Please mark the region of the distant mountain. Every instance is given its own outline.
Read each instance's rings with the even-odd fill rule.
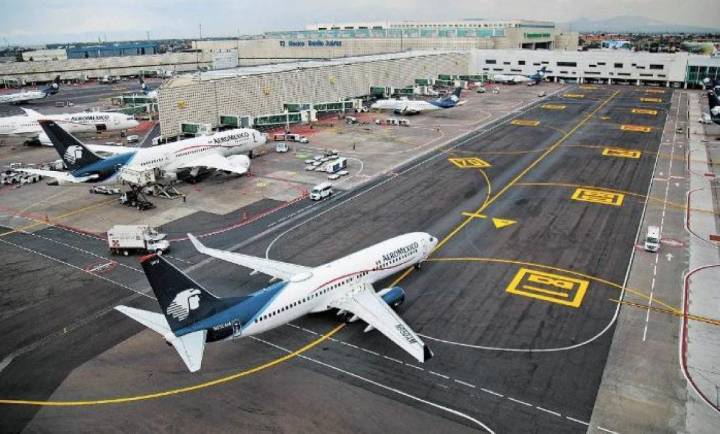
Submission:
[[[614,18],[593,20],[586,18],[581,18],[568,23],[560,23],[557,25],[566,30],[570,30],[580,32],[599,32],[622,33],[630,32],[639,33],[659,33],[663,32],[670,33],[720,33],[720,25],[716,28],[710,28],[697,26],[678,24],[672,24],[640,16],[619,16]]]

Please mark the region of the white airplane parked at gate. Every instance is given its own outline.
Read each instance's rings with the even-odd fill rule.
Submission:
[[[406,98],[400,99],[387,99],[379,100],[371,105],[371,109],[378,110],[391,110],[398,114],[408,115],[417,114],[424,112],[452,108],[465,103],[460,98],[461,88],[456,88],[452,94],[445,97],[427,101],[423,100],[410,100]]]
[[[37,120],[44,119],[53,120],[59,123],[68,131],[73,133],[82,132],[111,131],[122,131],[137,127],[140,123],[132,116],[115,112],[87,112],[45,115],[31,109],[21,108],[26,115],[9,116],[0,118],[0,136],[22,137],[27,141],[36,142],[48,146],[53,146],[49,138],[43,131]]]
[[[60,88],[60,76],[58,75],[49,86],[37,91],[26,91],[10,94],[0,95],[0,104],[5,103],[10,103],[17,104],[45,98],[58,92]]]
[[[179,173],[186,173],[191,177],[196,177],[202,168],[215,169],[242,175],[248,171],[253,150],[266,142],[266,135],[252,129],[236,129],[219,132],[212,135],[192,138],[146,148],[84,144],[66,131],[54,120],[39,120],[40,124],[68,168],[68,172],[21,168],[16,170],[53,178],[60,184],[74,184],[88,182],[114,183],[119,181],[120,168],[124,168],[137,172],[144,172],[160,168],[167,180],[177,179]],[[110,154],[110,157],[101,157],[97,152]]]
[[[218,298],[160,256],[148,255],[142,259],[142,266],[163,312],[157,313],[120,305],[115,309],[162,335],[167,342],[173,345],[190,371],[195,372],[200,370],[205,343],[256,335],[286,324],[310,313],[338,309],[338,314],[349,313],[351,323],[359,319],[366,323],[365,332],[376,329],[421,363],[432,357],[432,352],[393,309],[404,301],[405,294],[401,287],[392,287],[376,292],[372,284],[411,266],[418,266],[426,260],[439,241],[428,233],[416,232],[395,237],[318,267],[308,267],[206,247],[190,234],[189,238],[199,252],[270,276],[281,281],[246,296]]]
[[[536,84],[543,80],[545,76],[546,72],[546,67],[544,66],[534,74],[526,76],[527,75],[515,75],[495,74],[492,78],[493,81],[497,83],[512,84],[522,83],[524,82],[530,84]]]

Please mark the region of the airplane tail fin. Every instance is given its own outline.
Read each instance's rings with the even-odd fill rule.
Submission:
[[[712,91],[707,92],[708,97],[709,111],[712,120],[717,123],[720,121],[720,100],[717,95]]]
[[[59,91],[60,87],[60,75],[57,75],[51,84],[44,89],[43,92],[44,92],[46,96],[55,94]]]
[[[160,256],[153,254],[142,258],[141,264],[164,315],[165,319],[173,333],[190,327],[196,323],[217,313],[227,308],[229,304],[218,298]],[[190,328],[189,333],[198,331]]]
[[[76,138],[66,131],[54,121],[41,118],[38,122],[68,168],[71,172],[103,159],[89,149]]]

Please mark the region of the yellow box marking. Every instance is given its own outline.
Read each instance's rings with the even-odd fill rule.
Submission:
[[[580,306],[589,285],[589,281],[521,267],[510,283],[506,288],[506,292],[546,301],[576,308]]]
[[[584,89],[595,90],[599,88],[593,85],[580,85],[579,88]]]
[[[603,149],[602,155],[606,156],[617,157],[638,159],[641,155],[641,151],[637,150],[607,147]]]
[[[661,103],[664,101],[660,98],[654,98],[642,97],[644,98],[640,98],[641,103],[642,102],[655,103]]]
[[[637,125],[621,125],[621,130],[626,131],[635,132],[639,132],[648,133],[652,131],[652,127]]]
[[[624,199],[624,194],[620,193],[598,190],[583,188],[577,188],[573,194],[571,199],[575,200],[596,203],[615,206],[621,206]]]
[[[630,111],[634,114],[654,115],[652,116],[654,116],[658,114],[657,110],[648,109],[634,108]]]
[[[554,110],[563,110],[567,107],[565,105],[553,104],[546,104],[541,106],[543,109]]]
[[[585,95],[583,94],[567,93],[562,96],[569,98],[584,98]]]
[[[534,127],[539,125],[540,121],[536,120],[516,119],[515,119],[511,121],[512,126],[513,125],[526,126],[530,126]]]
[[[448,159],[451,163],[460,168],[484,168],[491,167],[491,164],[479,158],[473,157],[468,158],[450,158]]]
[[[645,91],[646,93],[663,94],[665,93],[665,90],[659,89],[646,89]]]

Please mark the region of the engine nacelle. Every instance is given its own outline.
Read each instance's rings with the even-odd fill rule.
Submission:
[[[250,158],[245,155],[234,155],[226,157],[231,165],[241,170],[247,170],[250,166]]]
[[[384,289],[378,292],[378,295],[392,308],[396,308],[404,302],[405,298],[405,291],[401,287],[397,286]]]
[[[720,116],[720,106],[716,106],[712,108],[711,107],[710,111],[713,116]]]

